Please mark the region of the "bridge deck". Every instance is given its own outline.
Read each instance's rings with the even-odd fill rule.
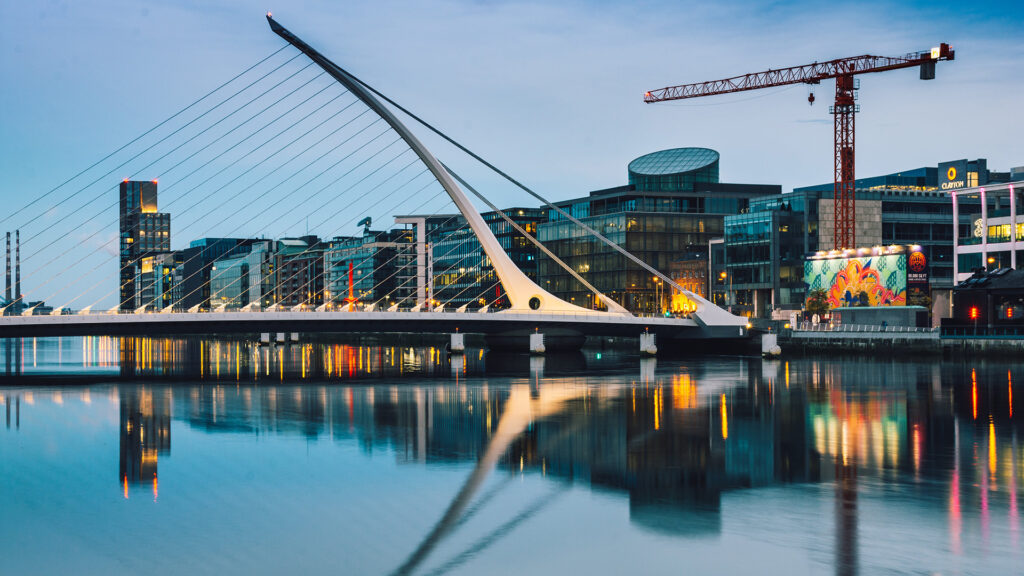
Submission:
[[[679,339],[736,338],[747,336],[746,330],[734,326],[708,327],[690,319],[650,317],[622,317],[598,314],[547,313],[391,312],[380,311],[332,312],[263,311],[259,312],[111,314],[62,315],[52,316],[0,316],[0,337],[100,335],[210,334],[280,332],[387,333],[451,333],[457,330],[466,333],[501,334],[520,331],[565,332],[599,336],[635,336],[647,330],[663,338]]]

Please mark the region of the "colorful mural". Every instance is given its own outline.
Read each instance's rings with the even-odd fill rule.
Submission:
[[[906,306],[907,284],[906,254],[892,254],[866,257],[807,260],[804,264],[804,280],[808,291],[819,289],[827,290],[829,306],[833,308],[839,307],[861,305],[876,306]],[[861,292],[867,295],[867,303],[861,303]]]

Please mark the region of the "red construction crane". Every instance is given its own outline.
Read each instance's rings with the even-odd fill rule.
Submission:
[[[835,104],[828,109],[834,116],[834,236],[836,249],[855,248],[854,129],[854,117],[860,106],[855,104],[857,85],[854,75],[920,66],[920,78],[924,80],[935,79],[935,62],[942,60],[954,60],[955,53],[947,43],[927,51],[910,53],[902,57],[886,57],[866,55],[744,75],[720,80],[674,86],[646,92],[643,99],[647,103],[651,103],[746,91],[801,83],[818,84],[823,80],[836,78]],[[813,104],[813,92],[807,99]]]

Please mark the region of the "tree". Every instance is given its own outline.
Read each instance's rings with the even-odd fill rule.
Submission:
[[[866,291],[860,291],[857,297],[857,306],[870,306],[870,297]]]
[[[808,314],[814,315],[816,314],[820,316],[828,312],[830,308],[828,301],[828,297],[827,292],[823,289],[816,289],[810,291],[807,296],[805,308]]]
[[[931,296],[926,292],[915,288],[910,291],[907,300],[907,304],[913,306],[922,306],[931,311],[932,303]]]

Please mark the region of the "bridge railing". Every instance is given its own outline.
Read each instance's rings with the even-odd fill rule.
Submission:
[[[810,322],[800,322],[794,331],[817,332],[867,333],[929,333],[936,332],[938,328],[924,327],[879,325],[855,324],[830,324],[824,323],[814,324]]]

